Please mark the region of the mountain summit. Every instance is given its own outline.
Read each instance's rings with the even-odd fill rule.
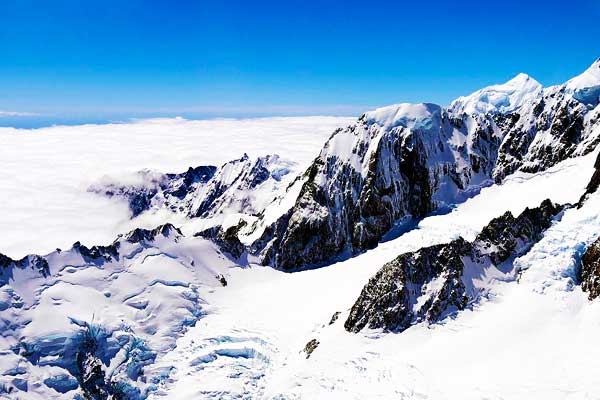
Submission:
[[[449,110],[454,113],[464,113],[468,114],[497,112],[504,113],[511,112],[521,107],[526,102],[538,97],[543,89],[542,85],[534,79],[524,73],[520,73],[512,79],[503,84],[492,85],[477,91],[468,96],[460,97],[453,101],[449,106]]]
[[[598,97],[600,86],[593,86],[600,70],[600,63],[596,62],[584,73],[562,85],[545,88],[528,75],[520,74],[504,84],[486,87],[468,96],[458,98],[447,108],[432,104],[397,104],[365,113],[355,124],[335,131],[313,163],[288,191],[285,211],[278,203],[279,217],[273,218],[274,212],[267,212],[268,218],[259,219],[241,231],[241,237],[266,264],[285,269],[327,262],[342,254],[356,254],[373,247],[395,226],[404,221],[421,218],[432,212],[462,201],[493,181],[499,183],[514,171],[535,172],[544,170],[567,158],[591,152],[600,140]]]

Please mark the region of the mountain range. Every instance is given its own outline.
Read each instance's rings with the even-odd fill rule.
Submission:
[[[190,166],[186,172],[140,171],[124,179],[99,180],[86,191],[128,205],[133,224],[142,217],[167,214],[172,219],[153,229],[136,228],[107,244],[75,244],[67,249],[16,259],[0,254],[0,397],[20,399],[287,398],[521,398],[532,391],[544,398],[560,398],[569,391],[577,398],[593,398],[600,390],[595,376],[600,367],[597,345],[600,286],[600,154],[600,58],[583,73],[560,85],[545,87],[525,74],[453,100],[447,107],[429,103],[392,105],[364,113],[353,123],[335,130],[305,170],[284,153],[253,158],[246,155],[221,165]],[[481,367],[495,361],[499,357],[494,380],[482,376]],[[453,371],[462,367],[482,380],[475,384]],[[576,339],[570,350],[545,345]],[[567,383],[552,392],[551,383],[560,373]],[[519,353],[528,362],[517,366]]]

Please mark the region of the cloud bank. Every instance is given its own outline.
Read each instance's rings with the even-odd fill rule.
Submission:
[[[203,120],[188,120],[181,118],[157,118],[121,124],[62,126],[34,129],[0,128],[0,194],[0,252],[16,258],[29,253],[45,254],[57,248],[67,248],[77,240],[89,245],[110,243],[116,235],[130,229],[128,205],[87,192],[88,187],[106,175],[118,178],[146,168],[167,172],[183,172],[190,166],[219,165],[248,153],[252,157],[276,153],[280,154],[304,167],[315,157],[324,142],[337,127],[350,123],[355,118],[317,117],[276,117],[270,118]]]
[[[9,111],[1,110],[0,110],[0,117],[22,117],[39,116],[40,114],[28,112]]]

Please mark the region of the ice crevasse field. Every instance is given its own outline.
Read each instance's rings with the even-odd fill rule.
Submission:
[[[49,352],[46,361],[24,366],[10,350],[20,339],[66,340],[64,334],[90,322],[107,327],[137,354],[147,376],[162,376],[146,394],[153,399],[244,398],[315,399],[319,398],[478,399],[565,399],[594,399],[600,397],[600,346],[600,303],[590,302],[575,281],[575,269],[582,251],[600,234],[600,193],[593,194],[581,208],[568,208],[528,253],[515,260],[511,271],[493,271],[481,278],[488,290],[477,306],[432,325],[419,324],[399,334],[365,330],[355,335],[344,330],[343,322],[366,281],[386,262],[404,252],[462,237],[470,241],[492,219],[510,210],[515,216],[528,207],[538,206],[546,197],[559,204],[577,203],[590,179],[597,151],[582,157],[568,159],[536,175],[518,172],[445,213],[424,218],[417,226],[365,253],[326,267],[289,273],[257,265],[239,266],[219,253],[214,243],[182,235],[175,244],[166,241],[145,249],[122,243],[127,259],[126,267],[78,268],[75,260],[48,280],[33,276],[20,280],[19,292],[28,294],[14,319],[25,325],[0,333],[0,373],[22,367],[28,376],[28,392],[19,392],[22,399],[73,398],[72,383]],[[279,153],[294,163],[294,170],[301,173],[334,129],[355,119],[317,117],[236,120],[190,121],[179,119],[148,120],[127,124],[57,127],[34,130],[0,129],[1,189],[0,252],[16,258],[32,253],[47,254],[58,248],[68,249],[76,240],[86,244],[109,244],[117,235],[138,227],[151,228],[170,221],[185,233],[188,219],[164,213],[129,220],[127,204],[91,194],[85,188],[103,176],[124,176],[144,168],[180,173],[191,166],[223,163],[247,153],[256,156]],[[144,333],[147,347],[158,350],[151,355],[131,336],[131,330]],[[132,373],[120,369],[118,352],[107,371],[116,375]],[[313,338],[319,345],[308,359],[303,349]],[[226,276],[226,288],[214,281],[214,275]],[[3,380],[20,379],[18,373],[2,376]],[[1,305],[10,301],[8,292],[2,292]],[[187,327],[182,321],[198,319]]]

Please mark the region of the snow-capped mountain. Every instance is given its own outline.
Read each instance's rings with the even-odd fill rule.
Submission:
[[[526,74],[457,99],[448,108],[432,104],[399,104],[367,112],[354,123],[334,131],[306,171],[278,156],[243,157],[218,166],[204,165],[176,174],[145,170],[131,176],[107,177],[86,190],[128,204],[134,224],[148,217],[169,219],[153,229],[136,228],[103,245],[77,242],[65,249],[16,259],[0,254],[0,399],[198,399],[429,398],[433,399],[530,398],[594,398],[600,391],[597,337],[600,333],[600,260],[598,243],[600,232],[600,59],[585,72],[562,85],[544,88]]]
[[[462,201],[493,180],[498,183],[515,171],[535,172],[544,170],[569,157],[588,154],[600,141],[600,111],[598,96],[600,61],[596,61],[586,72],[562,85],[544,88],[523,73],[503,85],[495,85],[458,99],[447,108],[431,104],[401,104],[382,108],[365,114],[354,124],[334,132],[318,156],[297,184],[288,190],[291,208],[286,209],[279,218],[255,223],[254,230],[249,236],[256,240],[252,247],[266,264],[286,269],[325,262],[338,255],[353,254],[373,247],[397,224],[409,218],[420,218],[446,205]]]
[[[523,73],[520,73],[512,79],[503,84],[493,85],[479,90],[468,96],[462,96],[453,101],[449,107],[450,111],[457,114],[480,114],[496,112],[505,113],[512,112],[520,108],[528,102],[533,101],[540,96],[543,89],[542,85],[534,79]]]
[[[245,153],[241,158],[227,162],[220,167],[210,166],[191,167],[184,173],[161,173],[156,171],[144,170],[135,174],[128,183],[117,182],[106,176],[103,181],[91,186],[88,190],[110,197],[126,198],[133,218],[148,210],[166,209],[184,214],[192,218],[209,218],[226,214],[244,214],[253,216],[260,212],[289,181],[295,163],[281,159],[278,155],[269,155],[253,160]]]

